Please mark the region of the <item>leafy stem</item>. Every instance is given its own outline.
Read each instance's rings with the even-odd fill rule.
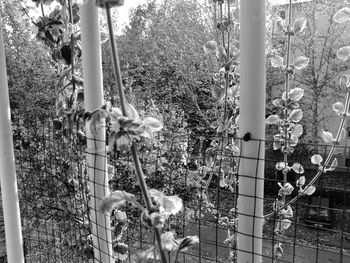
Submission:
[[[286,46],[285,65],[283,57],[277,56],[271,59],[272,66],[281,69],[285,76],[284,92],[281,99],[277,99],[273,101],[274,106],[280,109],[282,118],[277,115],[270,115],[266,121],[269,124],[278,124],[278,134],[274,135],[274,139],[273,146],[274,150],[280,149],[283,154],[283,161],[276,164],[276,169],[282,172],[283,176],[283,182],[278,182],[280,189],[278,193],[279,198],[274,202],[272,214],[277,215],[278,219],[275,225],[275,233],[277,236],[277,242],[274,246],[274,262],[277,262],[283,253],[281,241],[284,232],[291,224],[290,218],[293,216],[293,210],[287,205],[285,205],[287,196],[291,194],[294,188],[288,181],[288,173],[292,170],[300,175],[305,171],[299,163],[295,163],[291,166],[288,165],[288,157],[293,151],[298,142],[299,138],[303,132],[303,128],[299,123],[303,116],[298,102],[302,97],[304,93],[304,89],[298,88],[290,89],[290,79],[293,75],[296,68],[299,70],[305,68],[309,62],[308,58],[302,56],[294,59],[292,64],[290,60],[291,55],[292,37],[296,34],[302,32],[306,24],[306,20],[302,18],[296,19],[292,25],[292,0],[289,0],[287,26],[280,16],[277,22],[277,27],[279,31],[283,31],[286,37]],[[282,205],[285,210],[280,209]]]
[[[111,45],[112,57],[113,61],[118,92],[122,112],[123,116],[127,117],[126,101],[124,92],[123,87],[118,55],[117,49],[117,45],[115,39],[112,24],[112,18],[110,9],[110,5],[107,1],[106,6],[107,21],[108,23],[109,37]],[[136,144],[133,140],[131,147],[131,152],[134,163],[136,169],[136,173],[140,187],[146,206],[147,210],[151,213],[154,209],[142,169],[140,161],[138,157]],[[154,231],[157,242],[159,247],[161,259],[162,263],[167,263],[166,254],[162,247],[161,237],[160,230],[156,227],[154,227]]]
[[[74,98],[76,87],[75,82],[74,77],[75,79],[75,66],[74,51],[74,47],[75,43],[74,38],[74,32],[73,27],[74,23],[73,14],[72,0],[68,0],[68,4],[70,21],[72,29],[72,31],[70,36],[70,40],[71,58],[71,69],[72,81],[73,91],[71,95],[70,102],[72,106]]]
[[[341,137],[342,131],[345,125],[347,117],[346,112],[349,111],[350,107],[350,91],[347,92],[347,93],[345,105],[345,114],[342,115],[340,123],[338,129],[337,134],[335,138],[335,142],[332,146],[328,155],[324,163],[324,167],[327,167],[330,163],[333,158],[335,151],[337,142],[339,141]],[[317,173],[316,174],[305,187],[302,191],[299,191],[298,195],[277,209],[277,210],[265,215],[264,217],[267,218],[277,213],[296,202],[300,197],[304,196],[309,187],[311,187],[325,171],[324,169],[319,169]]]

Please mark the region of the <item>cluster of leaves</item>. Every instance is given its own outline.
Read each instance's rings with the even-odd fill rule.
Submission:
[[[113,150],[116,143],[116,149],[123,154],[125,154],[130,151],[130,147],[133,142],[142,138],[149,139],[154,139],[154,132],[160,131],[163,126],[160,121],[152,117],[147,117],[142,120],[134,107],[130,104],[126,104],[127,116],[124,116],[119,108],[113,107],[108,103],[92,113],[86,113],[85,117],[93,134],[100,128],[105,118],[109,118],[111,125],[111,130],[109,138],[109,149]],[[134,194],[125,191],[119,190],[114,191],[103,200],[100,207],[101,213],[107,213],[114,209],[113,213],[118,215],[117,222],[123,222],[127,221],[126,214],[120,210],[120,207],[127,202],[138,208],[141,212],[141,221],[146,225],[152,228],[163,228],[166,221],[171,215],[175,215],[182,210],[182,199],[175,195],[171,196],[167,196],[155,189],[148,190],[154,204],[152,210],[145,208],[142,204],[138,202]],[[174,252],[176,254],[187,249],[191,246],[199,242],[197,237],[186,237],[180,240],[176,240],[172,232],[166,232],[161,235],[163,249],[168,252]],[[158,259],[156,247],[153,247],[146,251],[141,252],[136,255],[138,262],[143,262],[140,260],[146,260],[150,257]],[[122,231],[115,240],[114,251],[118,253],[118,258],[124,258],[126,253],[120,253],[120,247],[127,247],[125,243],[120,242]]]
[[[139,115],[135,108],[130,104],[126,104],[127,116],[123,116],[122,112],[120,108],[112,107],[111,103],[108,103],[99,109],[92,113],[86,113],[85,116],[86,120],[89,121],[90,125],[89,127],[92,133],[95,134],[101,126],[105,118],[108,117],[110,118],[111,126],[111,133],[109,137],[109,149],[113,149],[114,142],[117,146],[117,149],[122,153],[129,152],[133,139],[140,139],[141,137],[150,139],[153,138],[153,133],[161,130],[163,126],[160,121],[152,117],[148,117],[142,120],[141,120]]]
[[[56,99],[56,113],[58,120],[64,124],[67,129],[72,129],[79,119],[83,116],[84,108],[84,100],[81,57],[80,28],[79,21],[80,23],[79,7],[77,3],[74,3],[70,0],[61,0],[56,3],[54,9],[47,15],[43,12],[33,24],[37,27],[37,31],[36,38],[47,46],[51,55],[52,61],[59,73],[59,78],[55,85]],[[34,1],[37,6],[52,5],[53,1]]]
[[[273,150],[280,150],[284,153],[289,154],[293,153],[294,149],[298,142],[299,138],[303,133],[303,128],[301,124],[299,124],[303,116],[303,111],[299,108],[299,104],[298,102],[302,97],[304,93],[304,90],[300,88],[294,88],[288,92],[288,100],[285,92],[284,92],[281,99],[276,99],[272,102],[275,107],[277,107],[284,115],[286,112],[286,116],[281,118],[278,114],[274,114],[269,116],[266,120],[266,124],[271,124],[278,125],[278,134],[274,134]]]

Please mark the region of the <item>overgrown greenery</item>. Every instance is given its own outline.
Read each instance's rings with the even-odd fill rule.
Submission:
[[[99,116],[111,118],[110,150],[116,144],[116,153],[109,155],[111,159],[129,150],[135,141],[142,141],[143,145],[137,148],[147,180],[162,191],[151,190],[151,196],[158,205],[158,210],[146,209],[134,198],[133,193],[126,193],[115,187],[128,188],[126,181],[135,176],[135,169],[130,168],[132,161],[121,159],[111,161],[118,169],[112,172],[111,186],[116,192],[107,199],[107,203],[130,201],[143,212],[142,220],[151,227],[163,227],[165,218],[178,212],[180,200],[174,196],[180,189],[168,185],[159,186],[164,182],[190,175],[194,186],[200,185],[207,189],[213,177],[217,176],[220,186],[235,193],[237,180],[234,175],[239,149],[235,143],[238,127],[239,101],[239,62],[237,1],[216,1],[212,4],[201,4],[190,0],[157,2],[153,0],[142,6],[137,7],[131,14],[131,22],[118,39],[120,49],[123,84],[129,102],[126,113],[115,105],[120,105],[120,99],[117,95],[109,42],[102,44],[106,100],[112,102],[98,109]],[[40,118],[54,113],[53,106],[56,100],[56,128],[67,132],[62,138],[69,134],[76,142],[84,144],[85,139],[83,130],[76,123],[83,115],[83,81],[81,77],[79,18],[77,6],[68,1],[61,1],[65,9],[57,9],[35,21],[38,30],[37,37],[43,42],[27,41],[33,35],[20,23],[16,22],[14,7],[6,6],[6,35],[8,52],[9,80],[12,107],[16,114],[30,113]],[[312,138],[319,136],[319,106],[324,95],[330,96],[329,89],[325,89],[346,67],[345,63],[340,66],[332,51],[339,36],[347,27],[333,25],[333,17],[337,8],[326,9],[325,16],[329,26],[325,35],[317,30],[317,20],[307,23],[303,20],[294,23],[294,27],[278,22],[288,39],[296,33],[295,47],[286,51],[294,54],[295,60],[284,62],[285,50],[281,48],[289,41],[275,44],[272,65],[282,71],[287,79],[285,94],[273,102],[272,115],[268,119],[269,124],[278,124],[278,133],[275,137],[274,148],[282,150],[285,159],[275,166],[285,175],[292,170],[302,175],[303,167],[299,164],[288,165],[288,157],[305,131],[301,124],[304,90],[295,83],[301,83],[312,90],[312,101],[310,110],[312,118]],[[279,215],[276,231],[280,235],[290,224],[290,218],[293,213],[286,198],[294,188],[286,179],[280,185],[279,195],[281,200],[277,201],[274,208]],[[230,230],[235,228],[236,223],[233,208],[229,217],[221,216],[207,194],[206,204],[216,219]],[[76,192],[81,185],[75,185],[76,177],[67,175],[65,171],[50,171],[50,176],[65,175],[57,183]],[[25,127],[18,127],[22,142],[17,145],[20,149],[27,147],[33,152],[33,138],[27,136]],[[312,163],[318,165],[321,172],[336,166],[328,157],[325,163],[320,155],[313,155]],[[296,184],[302,194],[314,192],[313,181],[306,185],[306,178],[301,175]],[[177,240],[168,232],[162,242],[177,241],[169,250],[181,251],[181,242],[190,242],[190,239]],[[197,142],[201,145],[192,170],[187,160],[190,155],[189,150]],[[333,105],[333,110],[345,120],[349,103],[347,99],[345,105],[339,102]],[[328,143],[338,143],[343,133],[341,128],[336,136],[324,131],[321,136]],[[145,140],[162,126],[156,119],[160,120],[166,125],[154,144]],[[341,77],[340,90],[349,87],[349,76]],[[310,15],[321,11],[316,3],[304,12]],[[234,248],[235,236],[229,232],[226,242]],[[282,247],[278,242],[274,252],[276,259],[282,254]],[[187,141],[179,139],[175,134],[192,134]],[[318,43],[313,42],[319,35],[322,40],[322,48],[317,52]],[[209,135],[229,137],[229,140],[209,139]],[[299,54],[302,50],[310,59],[311,67],[304,68],[309,60]],[[153,256],[153,247],[138,258]],[[345,61],[348,57],[348,48],[339,54]],[[45,160],[44,158],[37,169],[46,171]],[[115,210],[117,220],[125,217],[121,211]],[[74,166],[85,165],[83,159],[74,161]],[[121,231],[116,238],[117,244],[122,245]],[[219,14],[222,7],[227,8],[227,15]],[[64,160],[57,160],[56,165],[64,167]],[[198,142],[190,141],[198,135],[202,136]],[[138,183],[133,182],[131,187],[134,192]],[[224,152],[230,158],[219,158]],[[168,208],[168,201],[174,205],[174,209]],[[34,147],[41,148],[40,142],[36,142]],[[79,215],[78,219],[84,221],[83,215]],[[204,140],[210,141],[203,146]],[[22,103],[23,99],[31,103]],[[90,114],[88,120],[94,119]]]

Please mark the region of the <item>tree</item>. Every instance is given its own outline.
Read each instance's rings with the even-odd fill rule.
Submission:
[[[183,112],[186,120],[193,129],[197,126],[199,130],[209,124],[213,114],[211,110],[213,101],[211,95],[210,86],[212,81],[209,73],[214,70],[208,67],[207,59],[202,49],[203,44],[216,37],[207,26],[211,19],[210,6],[204,6],[195,1],[184,0],[180,1],[163,1],[159,3],[155,1],[150,1],[145,5],[137,7],[131,14],[131,20],[130,25],[119,39],[126,91],[130,93],[128,97],[137,98],[139,105],[153,101],[162,109],[164,118],[170,118],[171,112]],[[113,90],[109,88],[112,82],[108,72],[111,67],[106,50],[105,61],[105,80],[107,91],[111,91],[113,97]]]

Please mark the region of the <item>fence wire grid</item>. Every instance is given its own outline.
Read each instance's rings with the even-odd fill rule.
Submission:
[[[80,132],[82,125],[74,125],[67,129],[67,125],[56,120],[48,119],[44,121],[23,119],[19,118],[13,124],[15,152],[26,262],[93,262],[94,254],[99,249],[92,246],[91,213],[89,206],[89,184],[87,154],[104,156],[107,160],[104,173],[108,176],[108,187],[110,191],[123,190],[135,194],[142,205],[142,197],[137,184],[132,158],[117,151],[93,153],[85,150],[88,139]],[[238,155],[228,155],[223,151],[215,154],[220,160],[220,170],[208,170],[203,167],[210,157],[208,150],[215,137],[164,133],[160,133],[153,142],[144,141],[138,142],[138,152],[149,188],[159,190],[168,195],[177,195],[182,198],[184,204],[181,213],[168,219],[162,231],[174,231],[176,238],[197,235],[200,241],[198,245],[182,253],[178,262],[236,262],[237,247],[236,242],[238,209],[237,204],[240,173],[238,166],[240,159],[246,157]],[[262,254],[263,262],[329,262],[350,262],[350,171],[348,166],[349,147],[338,147],[337,154],[339,165],[335,171],[324,173],[315,184],[317,190],[313,195],[300,197],[291,206],[293,213],[290,226],[281,237],[275,230],[279,220],[276,215],[265,218],[263,229],[263,245]],[[154,233],[140,220],[141,212],[128,204],[110,214],[111,231],[114,262],[134,262],[136,252],[145,251],[155,244]],[[272,141],[265,141],[264,215],[273,212],[273,204],[277,198],[283,176],[275,167],[276,163],[283,159],[282,154],[272,150]],[[305,145],[297,146],[301,149],[290,156],[290,163],[297,162],[303,165],[307,183],[317,172],[317,167],[310,162],[310,157],[314,152],[324,156],[329,152],[329,145]],[[289,199],[293,198],[299,193],[295,183],[299,175],[290,171],[287,180],[295,187]],[[276,248],[280,243],[283,250],[281,257],[276,261]],[[230,140],[233,138],[219,138],[219,140]]]

